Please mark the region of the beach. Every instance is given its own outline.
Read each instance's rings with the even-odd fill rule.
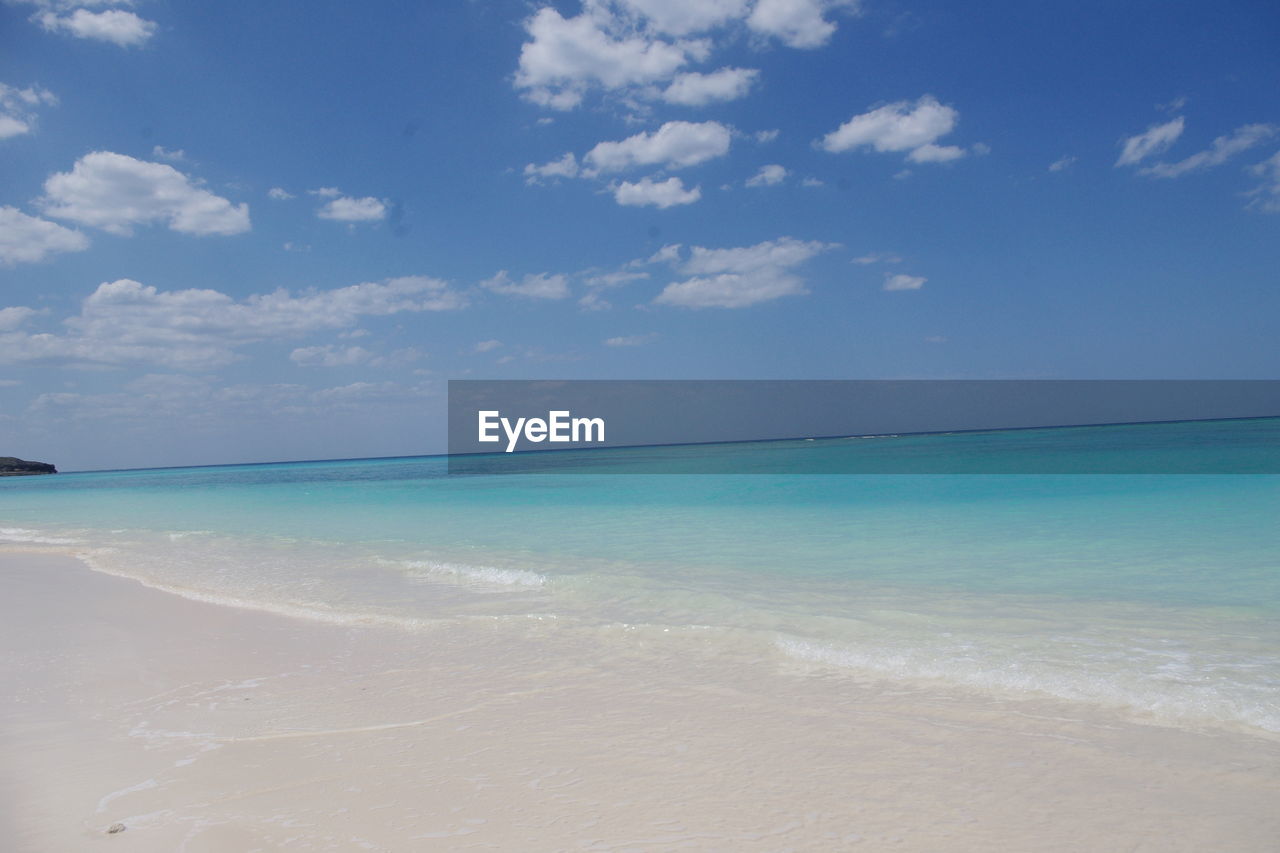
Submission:
[[[600,644],[538,623],[480,622],[439,631],[325,623],[192,600],[92,570],[52,545],[9,546],[0,558],[4,678],[13,699],[3,710],[3,834],[14,851],[120,849],[137,851],[296,850],[835,850],[1269,850],[1280,833],[1280,743],[1258,735],[1137,722],[1127,716],[1045,699],[1009,700],[804,669],[793,659],[762,660],[682,638],[655,652],[650,642]]]

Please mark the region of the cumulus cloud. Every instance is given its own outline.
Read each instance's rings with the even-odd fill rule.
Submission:
[[[621,182],[613,188],[615,201],[621,206],[653,206],[661,209],[694,203],[702,197],[700,187],[685,189],[683,182],[679,178],[671,177],[664,181],[656,181],[646,177],[637,182]]]
[[[52,222],[25,214],[12,206],[0,207],[0,263],[7,266],[19,263],[38,262],[55,253],[80,251],[88,248],[89,240],[81,232],[67,228]]]
[[[503,346],[502,342],[495,339],[491,339],[487,340],[481,341],[475,345],[474,350],[477,353],[483,353],[492,351]]]
[[[652,39],[639,35],[618,35],[609,31],[612,21],[606,16],[589,12],[567,19],[549,5],[538,10],[525,24],[529,40],[522,47],[515,83],[528,99],[537,104],[559,110],[571,109],[580,103],[588,87],[597,86],[610,90],[667,79],[690,60],[691,56],[703,52],[705,46]]]
[[[562,274],[554,274],[543,273],[526,275],[519,281],[512,280],[507,270],[501,270],[491,278],[480,282],[480,286],[495,293],[538,299],[562,299],[569,295],[567,277]]]
[[[1121,141],[1122,152],[1115,164],[1116,167],[1136,164],[1149,156],[1160,153],[1170,147],[1183,132],[1185,125],[1184,117],[1178,117],[1166,123],[1151,126],[1144,132]]]
[[[1140,170],[1141,174],[1164,178],[1175,178],[1188,173],[1220,165],[1235,155],[1251,148],[1276,134],[1277,130],[1275,126],[1264,124],[1252,124],[1238,128],[1230,134],[1216,138],[1208,149],[1192,155],[1176,163],[1156,163]]]
[[[279,187],[273,187],[267,191],[268,197],[273,200],[281,201],[293,199],[295,196],[284,189]]]
[[[871,253],[852,259],[852,263],[860,265],[869,265],[879,263],[895,264],[901,262],[902,258],[896,255],[889,253]]]
[[[1048,171],[1053,172],[1057,172],[1065,170],[1071,167],[1078,159],[1077,157],[1068,155],[1060,158],[1052,163],[1048,167]]]
[[[522,48],[514,84],[527,100],[552,109],[567,110],[577,107],[590,90],[618,94],[633,103],[653,99],[693,106],[741,97],[749,90],[758,72],[749,69],[725,68],[708,73],[689,71],[687,65],[706,61],[717,47],[729,43],[744,28],[761,39],[777,39],[788,46],[807,49],[825,45],[837,26],[828,16],[837,11],[856,12],[856,0],[582,0],[580,13],[568,18],[549,5],[539,9],[524,23],[527,39]]]
[[[927,278],[902,274],[886,274],[885,280],[883,286],[883,290],[888,291],[895,291],[918,290],[927,282]]]
[[[631,282],[649,279],[650,273],[629,268],[606,273],[599,273],[585,277],[583,282],[589,290],[579,299],[578,305],[585,310],[608,310],[612,305],[602,297],[602,293],[622,286]],[[633,267],[644,263],[644,261],[628,263],[628,267]]]
[[[693,2],[686,0],[619,0],[614,5],[622,13],[630,15],[652,31],[674,36],[685,36],[705,31],[745,17],[748,11],[748,0],[700,0]]]
[[[662,93],[662,99],[668,103],[686,106],[702,106],[709,103],[735,100],[743,97],[747,94],[758,77],[759,70],[727,67],[710,73],[688,72],[678,74]]]
[[[824,16],[830,11],[843,10],[849,13],[857,12],[857,3],[852,0],[758,0],[747,19],[747,25],[754,31],[762,35],[774,37],[793,48],[808,49],[824,46],[837,29],[836,24]]]
[[[904,101],[888,104],[855,116],[821,139],[818,143],[825,151],[837,153],[868,147],[880,152],[907,152],[907,160],[920,163],[944,162],[964,156],[966,152],[958,146],[941,146],[936,143],[938,139],[952,132],[959,118],[958,111],[941,103],[931,95],[924,95],[915,102]]]
[[[387,217],[387,207],[383,200],[372,197],[357,198],[341,196],[332,199],[318,210],[316,215],[320,218],[335,221],[352,223],[381,221]]]
[[[683,281],[668,284],[654,302],[693,308],[717,307],[728,308],[746,307],[786,296],[807,294],[803,281],[793,270],[818,254],[837,247],[833,244],[783,237],[773,241],[766,241],[753,246],[728,249],[691,248],[689,259],[679,264],[679,271],[691,277]]]
[[[583,158],[593,174],[616,172],[642,166],[660,166],[667,169],[676,169],[690,167],[727,154],[731,143],[731,132],[729,128],[715,121],[697,123],[682,121],[673,121],[663,124],[657,131],[639,133],[620,141],[599,142]]]
[[[37,314],[36,310],[26,307],[7,307],[0,310],[0,332],[8,332],[16,330],[30,318]]]
[[[108,42],[123,47],[131,47],[143,45],[153,36],[157,28],[155,23],[144,19],[132,12],[116,9],[110,9],[96,12],[83,8],[78,8],[68,14],[60,14],[54,11],[38,12],[36,18],[46,31],[68,34],[74,37]]]
[[[575,155],[571,152],[566,152],[560,159],[540,165],[528,164],[524,167],[525,182],[531,185],[558,178],[573,178],[578,176],[580,171]]]
[[[197,235],[232,235],[250,230],[248,204],[233,205],[228,199],[213,194],[171,166],[104,151],[96,151],[81,157],[70,172],[53,174],[44,184],[45,195],[37,202],[46,215],[99,228],[118,235],[130,235],[134,225],[164,222],[174,231]]]
[[[290,353],[290,360],[301,367],[340,367],[366,365],[378,360],[373,353],[359,346],[349,346],[326,345],[297,348]]]
[[[185,162],[187,158],[185,150],[181,149],[168,149],[160,145],[154,145],[151,156],[172,162]]]
[[[764,166],[752,177],[745,182],[747,187],[772,186],[781,183],[788,174],[787,169],[779,164],[770,164]]]
[[[32,131],[36,124],[36,109],[41,106],[57,105],[58,100],[53,93],[39,86],[32,86],[22,89],[0,83],[0,140],[26,134]]]
[[[65,319],[65,334],[13,332],[0,335],[0,364],[37,363],[112,366],[140,364],[194,371],[217,369],[241,358],[235,350],[248,344],[354,327],[361,317],[386,316],[404,312],[443,311],[465,307],[465,298],[440,280],[422,276],[411,276],[329,290],[306,290],[295,293],[283,289],[238,300],[214,289],[163,290],[128,279],[104,283],[83,301],[79,314]]]

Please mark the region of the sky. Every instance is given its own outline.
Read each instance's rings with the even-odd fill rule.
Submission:
[[[1280,379],[1280,10],[1273,2],[959,3],[905,0],[435,0],[431,2],[0,0],[0,454],[53,462],[64,470],[442,453],[447,379]]]

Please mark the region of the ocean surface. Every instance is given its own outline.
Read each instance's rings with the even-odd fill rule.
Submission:
[[[441,456],[64,474],[0,479],[0,547],[62,550],[80,554],[96,568],[194,598],[342,624],[382,623],[407,631],[447,631],[474,623],[538,624],[541,630],[594,632],[600,641],[661,655],[668,637],[757,655],[763,664],[865,679],[900,681],[1010,697],[1049,697],[1113,709],[1166,724],[1280,733],[1280,474],[572,474],[450,475]],[[1274,471],[1280,454],[1280,419],[1195,424],[1196,441],[1176,425],[1129,426],[1126,440],[1188,461],[1177,469],[1215,471],[1214,454]],[[790,454],[798,471],[822,471],[825,459],[854,452],[848,439],[739,444],[731,452],[772,465]],[[972,437],[939,435],[862,442],[882,458],[895,452],[961,453]],[[1070,468],[1069,454],[1081,453],[1081,428],[1035,430],[1034,451]],[[723,446],[593,452],[626,454],[626,470],[669,469],[672,453],[725,453]],[[1023,432],[984,433],[984,453],[1030,452]]]

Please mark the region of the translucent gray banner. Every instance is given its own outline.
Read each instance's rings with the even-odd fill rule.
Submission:
[[[698,474],[1169,474],[1280,474],[1280,380],[1041,381],[714,380],[520,381],[450,380],[449,385],[449,472],[456,474],[585,473]]]

